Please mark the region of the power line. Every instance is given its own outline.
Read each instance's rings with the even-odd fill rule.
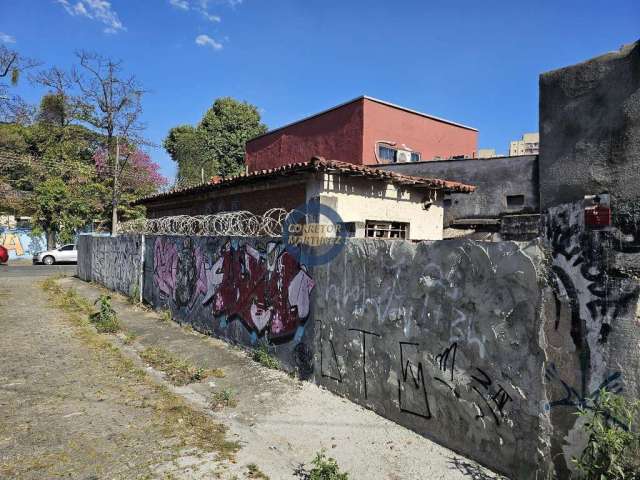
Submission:
[[[47,167],[51,169],[58,169],[65,165],[65,162],[58,162],[52,159],[48,160],[44,159],[34,159],[34,157],[22,157],[15,155],[6,155],[3,151],[0,155],[0,167],[5,166],[14,166],[23,165],[31,167],[38,166]],[[118,176],[132,180],[145,181],[150,181],[151,173],[147,173],[123,170],[118,172]],[[81,164],[94,169],[95,173],[99,176],[103,175],[105,176],[113,174],[115,167],[111,165],[98,166],[94,166],[78,161],[71,163]],[[67,161],[66,166],[69,166]]]

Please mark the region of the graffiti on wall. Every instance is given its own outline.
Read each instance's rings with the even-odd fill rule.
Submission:
[[[310,311],[310,296],[315,284],[305,267],[286,251],[280,242],[270,241],[261,246],[239,240],[229,239],[209,250],[204,242],[195,244],[189,237],[157,237],[154,244],[153,271],[153,281],[167,304],[190,311],[194,308],[196,302],[207,308],[218,325],[224,328],[230,323],[237,320],[244,326],[254,340],[263,337],[273,343],[280,343],[293,339],[299,343]],[[295,353],[298,363],[309,366],[311,353],[304,346],[297,346]]]
[[[614,232],[596,232],[584,230],[584,210],[581,202],[552,208],[545,219],[545,236],[552,254],[552,275],[551,282],[555,295],[556,308],[555,329],[560,328],[561,304],[567,303],[570,313],[570,334],[579,358],[581,373],[580,384],[577,388],[580,398],[588,398],[611,375],[617,373],[609,371],[605,358],[606,344],[617,319],[628,314],[638,298],[640,287],[629,279],[611,275],[608,266]]]
[[[536,454],[546,447],[537,443],[540,419],[542,376],[531,375],[531,370],[543,371],[544,357],[534,342],[542,325],[538,270],[543,257],[537,245],[520,245],[508,242],[493,243],[462,241],[407,243],[364,241],[348,242],[344,253],[328,265],[313,270],[319,291],[314,295],[314,319],[317,381],[325,387],[391,419],[456,449],[473,452],[486,459],[492,451],[501,450],[510,464],[500,468],[517,473],[514,478],[526,478],[525,472],[534,468]]]
[[[88,241],[92,242],[91,250],[92,260],[91,279],[111,289],[130,296],[135,294],[139,288],[141,264],[141,240],[139,236],[99,237],[87,237]]]
[[[481,420],[486,427],[486,420],[493,420],[494,427],[499,427],[509,416],[509,409],[515,395],[479,367],[473,367],[470,374],[456,367],[457,342],[453,343],[434,356],[433,361],[425,366],[419,342],[399,341],[397,355],[399,359],[396,404],[400,412],[426,420],[432,419],[434,415],[430,399],[438,388],[445,387],[452,401],[462,401],[474,408],[475,420]],[[318,346],[321,377],[340,384],[356,374],[356,370],[340,367],[334,341],[323,337],[321,326],[322,322],[318,320],[320,333]],[[364,399],[368,399],[368,375],[366,338],[381,338],[379,334],[359,329],[347,329],[361,334],[361,361],[359,379],[363,386]],[[326,358],[324,352],[330,352]],[[376,354],[373,349],[369,354]],[[341,351],[341,358],[346,355]]]
[[[543,408],[550,412],[553,423],[552,453],[557,469],[565,475],[575,468],[571,459],[580,454],[587,442],[583,420],[575,415],[576,409],[593,409],[602,389],[617,394],[623,393],[623,374],[619,358],[612,365],[612,335],[619,336],[630,322],[635,323],[635,310],[640,292],[639,283],[628,275],[622,274],[615,267],[616,252],[631,253],[637,251],[632,242],[622,241],[626,234],[612,227],[592,231],[585,226],[585,205],[581,202],[552,207],[543,218],[543,237],[551,255],[551,263],[549,283],[552,288],[555,306],[552,324],[546,331],[548,340],[560,346],[549,350],[549,356],[545,371],[545,379],[548,399]]]
[[[0,229],[0,244],[8,250],[10,260],[11,259],[30,258],[36,252],[41,251],[46,249],[46,240],[44,235],[34,235],[30,229],[19,228],[11,229]]]

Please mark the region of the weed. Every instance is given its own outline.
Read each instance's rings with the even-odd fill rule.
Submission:
[[[138,282],[137,281],[131,290],[131,294],[128,298],[128,302],[131,304],[135,305],[139,303],[140,303],[140,288],[138,284]]]
[[[228,388],[223,390],[215,392],[212,399],[210,403],[211,408],[215,410],[219,410],[228,407],[234,408],[233,407],[237,406],[237,401],[235,392],[231,389]]]
[[[127,333],[126,333],[123,340],[124,344],[129,345],[133,343],[136,340],[137,336],[135,333],[131,332]]]
[[[252,463],[247,465],[247,469],[248,471],[246,476],[249,478],[264,480],[269,480],[269,477],[265,474],[259,468],[255,463]]]
[[[330,457],[327,457],[324,449],[317,453],[315,458],[311,461],[313,467],[306,475],[307,480],[348,480],[349,478],[347,473],[341,472],[336,460]]]
[[[168,380],[175,385],[185,385],[203,380],[212,374],[209,370],[194,366],[187,361],[176,357],[166,350],[157,346],[155,347],[147,347],[140,353],[140,357],[145,361],[154,367],[165,372]]]
[[[170,309],[164,309],[163,311],[162,309],[160,316],[160,320],[164,322],[171,322],[173,318],[172,315],[172,313]]]
[[[638,429],[640,418],[640,401],[628,401],[623,397],[601,389],[593,405],[588,408],[582,408],[577,414],[586,419],[585,430],[589,437],[587,444],[580,457],[572,459],[577,469],[585,480],[640,480],[640,433]]]
[[[265,343],[261,343],[258,348],[253,351],[253,360],[268,368],[275,369],[280,369],[280,363],[278,359],[274,357],[269,353],[268,347]]]
[[[90,321],[95,325],[97,331],[101,333],[117,333],[121,328],[115,311],[111,305],[111,297],[103,294],[95,301],[94,305],[98,305],[98,311],[91,314],[89,316]]]

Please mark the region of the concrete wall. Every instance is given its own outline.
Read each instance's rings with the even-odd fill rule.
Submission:
[[[349,243],[342,255],[329,264],[314,271],[316,289],[313,315],[316,325],[315,379],[319,384],[453,449],[467,454],[518,479],[535,478],[535,471],[545,463],[538,455],[546,450],[539,438],[545,417],[541,413],[544,355],[538,343],[542,325],[542,296],[538,286],[541,252],[536,245],[458,241],[423,242],[418,244],[365,240]]]
[[[609,191],[616,203],[638,202],[638,186],[640,182],[640,73],[640,41],[622,48],[619,52],[606,54],[582,63],[542,74],[540,78],[540,184],[541,206],[543,210],[557,204],[580,200],[586,195]]]
[[[640,281],[628,274],[626,266],[637,261],[638,253],[629,250],[618,231],[586,231],[581,203],[552,208],[544,218],[544,240],[525,243],[458,240],[419,242],[349,239],[341,253],[327,264],[308,269],[303,263],[312,250],[305,251],[302,262],[288,253],[280,239],[165,236],[145,237],[144,299],[156,308],[170,308],[174,319],[193,325],[195,329],[250,347],[264,342],[284,367],[421,434],[519,480],[541,479],[553,468],[561,478],[568,478],[572,457],[579,454],[585,443],[583,423],[575,414],[579,407],[590,408],[602,388],[634,398],[640,397],[640,358],[638,325]],[[134,252],[141,252],[140,237],[80,237],[78,276],[127,292],[140,270]]]
[[[464,241],[411,242],[352,239],[336,259],[311,271],[284,250],[281,240],[169,236],[145,237],[144,299],[156,308],[169,308],[175,320],[188,323],[198,330],[250,347],[266,342],[285,367],[422,434],[518,478],[527,478],[537,462],[537,452],[545,449],[537,442],[545,416],[541,410],[544,355],[536,342],[542,330],[537,272],[541,258],[539,248],[508,242],[493,244]],[[134,248],[136,237],[80,239],[80,256],[91,258],[92,266],[81,260],[79,276],[116,286],[110,275],[117,273],[95,253],[114,250],[113,242],[122,242],[124,251]]]
[[[123,235],[116,237],[81,235],[77,239],[78,257],[77,272],[80,279],[99,283],[110,289],[132,297],[139,297],[142,267],[142,237],[138,235]]]
[[[547,293],[544,345],[547,358],[545,371],[548,401],[544,409],[549,410],[553,430],[551,452],[561,478],[566,478],[572,467],[571,457],[579,454],[586,443],[583,427],[585,421],[575,415],[579,407],[591,408],[601,388],[627,396],[631,401],[640,398],[640,336],[638,331],[640,282],[637,276],[630,275],[626,266],[640,257],[637,253],[629,253],[617,230],[596,231],[585,229],[583,202],[553,206],[544,217],[544,241],[549,249],[550,265],[548,283],[551,287]]]
[[[477,187],[475,192],[468,194],[452,194],[448,196],[450,204],[445,204],[444,219],[445,228],[455,220],[465,218],[497,218],[504,214],[533,213],[539,211],[537,156],[518,156],[485,159],[451,160],[395,164],[382,167],[399,173],[427,177],[436,177],[471,184]],[[524,194],[524,205],[511,207],[507,203],[507,196]]]
[[[155,308],[170,309],[175,320],[193,325],[196,329],[245,346],[256,346],[260,343],[270,342],[272,351],[288,370],[298,370],[304,379],[312,373],[312,354],[311,350],[313,334],[312,322],[308,322],[311,294],[315,284],[310,272],[285,250],[282,242],[274,239],[165,236],[150,236],[146,238],[143,299]]]

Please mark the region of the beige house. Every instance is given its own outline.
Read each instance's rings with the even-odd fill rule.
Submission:
[[[316,202],[329,208],[338,214],[350,236],[395,239],[422,240],[438,240],[443,238],[443,198],[445,193],[468,193],[474,190],[473,186],[446,180],[411,176],[364,166],[315,157],[308,162],[290,164],[268,170],[262,170],[225,179],[216,178],[207,184],[168,192],[145,198],[136,203],[146,206],[148,219],[178,215],[202,215],[241,210],[260,215],[273,208],[289,210],[299,209],[311,202]],[[317,223],[328,223],[333,221],[321,215]]]

